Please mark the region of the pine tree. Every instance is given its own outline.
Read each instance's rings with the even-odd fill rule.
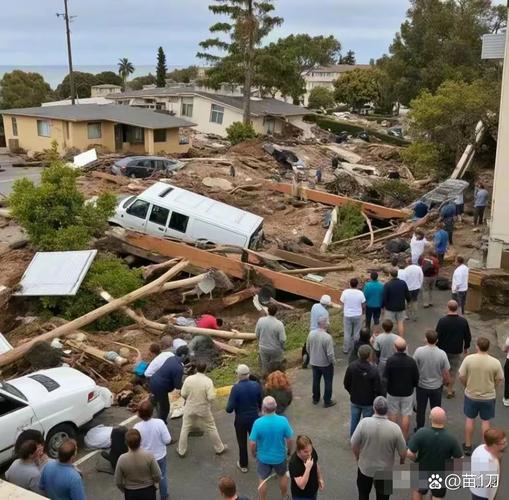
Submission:
[[[157,87],[166,87],[166,79],[167,69],[166,60],[166,56],[162,47],[159,47],[157,55],[157,64],[156,71]]]

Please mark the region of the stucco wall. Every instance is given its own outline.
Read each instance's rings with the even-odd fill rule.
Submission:
[[[88,139],[88,122],[74,122],[70,123],[70,139],[68,142],[74,147],[84,151],[88,150],[94,145],[100,144],[109,151],[114,152],[115,150],[114,128],[114,124],[111,122],[102,121],[101,124],[101,138],[93,139]]]
[[[177,129],[166,129],[166,142],[154,142],[154,150],[153,154],[157,154],[160,152],[168,153],[169,154],[184,153],[188,151],[192,143],[186,144],[179,144],[180,134],[185,132],[184,130],[180,131]]]
[[[60,120],[48,120],[51,124],[51,137],[42,137],[38,136],[37,125],[37,118],[33,117],[16,116],[18,135],[14,136],[13,132],[11,115],[4,115],[3,118],[6,142],[9,146],[9,139],[18,139],[19,147],[28,151],[41,151],[50,148],[52,140],[56,140],[60,151],[63,151],[68,145],[69,141],[64,138],[64,123]]]

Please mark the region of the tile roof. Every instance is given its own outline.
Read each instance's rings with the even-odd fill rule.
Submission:
[[[79,104],[75,105],[62,105],[42,107],[23,108],[0,110],[0,114],[37,117],[38,118],[58,119],[76,122],[85,121],[107,121],[116,122],[128,125],[152,129],[161,129],[196,126],[196,124],[188,120],[170,115],[163,112],[159,112],[128,106],[113,104],[109,105],[89,104]]]

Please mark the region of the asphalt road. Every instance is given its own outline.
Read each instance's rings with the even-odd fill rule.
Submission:
[[[39,182],[41,169],[40,167],[13,167],[12,165],[16,158],[3,153],[0,150],[0,194],[8,197],[11,192],[14,181],[20,178],[26,177],[37,183]]]
[[[320,494],[320,499],[357,499],[356,478],[356,464],[350,450],[348,435],[349,427],[349,410],[348,395],[341,386],[347,362],[337,348],[338,357],[334,382],[334,396],[338,401],[338,405],[329,409],[311,405],[311,370],[296,369],[293,375],[294,401],[288,411],[288,417],[296,433],[309,435],[313,440],[326,481],[326,490]],[[227,473],[236,479],[239,494],[247,495],[251,499],[257,499],[257,482],[254,462],[248,474],[243,474],[234,467],[238,457],[232,417],[219,409],[216,414],[216,422],[223,441],[229,444],[230,450],[218,458],[206,437],[191,438],[187,458],[181,459],[176,455],[175,446],[168,447],[168,463],[171,499],[209,499],[219,498],[216,486],[218,477]],[[104,467],[105,463],[98,453],[80,463],[88,498],[99,500],[113,500],[123,498],[114,485],[112,475],[96,471],[97,466]],[[444,312],[443,307],[436,307],[421,311],[417,323],[407,322],[407,337],[410,353],[423,343],[425,329],[435,326],[438,319]],[[460,387],[456,387],[458,396],[450,401],[444,398],[443,405],[449,417],[448,427],[463,442],[463,399]],[[503,353],[496,346],[493,329],[494,321],[482,322],[477,315],[468,315],[474,337],[481,335],[492,336],[492,353],[503,360]],[[509,429],[509,409],[502,406],[500,389],[493,425]],[[497,499],[509,498],[509,468],[507,459],[502,464],[500,483]],[[119,423],[129,416],[124,409],[112,408],[103,414],[101,418],[110,423]],[[447,492],[447,499],[470,499],[469,490],[460,489]],[[391,498],[397,500],[410,499],[409,489],[398,489]],[[178,440],[180,420],[171,420],[170,431]],[[280,499],[274,480],[269,486],[269,499]],[[445,304],[449,296],[447,292],[439,292],[435,303]],[[478,428],[474,437],[475,446],[481,442],[480,433]],[[83,459],[86,450],[80,454]]]

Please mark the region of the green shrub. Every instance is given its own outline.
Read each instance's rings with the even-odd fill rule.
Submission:
[[[43,309],[55,315],[71,320],[81,316],[105,304],[104,300],[100,298],[96,291],[100,289],[104,289],[116,298],[123,296],[143,285],[142,271],[138,269],[130,269],[124,261],[112,255],[107,254],[96,257],[79,290],[75,296],[69,297],[45,297],[41,299]],[[91,329],[100,330],[112,330],[131,322],[123,312],[115,312],[99,319],[90,326]]]
[[[337,241],[355,236],[359,234],[363,231],[365,224],[365,220],[361,212],[361,205],[354,203],[347,203],[337,209],[338,214],[337,223],[334,229],[333,241]]]
[[[86,248],[91,238],[99,235],[107,228],[107,219],[115,212],[116,198],[110,194],[105,194],[98,197],[95,203],[87,203],[84,197],[78,190],[76,183],[79,172],[72,168],[65,165],[58,157],[54,145],[52,149],[47,152],[47,156],[51,161],[51,166],[42,172],[40,185],[36,186],[31,180],[24,178],[15,181],[9,203],[14,219],[25,228],[33,244],[41,250],[52,251],[78,250]]]
[[[251,124],[245,124],[241,122],[234,122],[226,129],[227,135],[228,140],[234,145],[242,142],[247,140],[255,138],[257,134]]]
[[[435,177],[439,168],[440,160],[440,152],[438,146],[430,142],[418,141],[413,143],[405,149],[400,152],[401,159],[409,168],[414,176],[420,179],[428,177]]]
[[[387,179],[378,181],[373,184],[373,189],[382,201],[387,197],[391,198],[403,205],[412,202],[416,197],[416,192],[406,183],[396,179]]]
[[[332,91],[324,87],[316,87],[311,90],[308,101],[308,108],[328,108],[334,105],[334,95]]]

